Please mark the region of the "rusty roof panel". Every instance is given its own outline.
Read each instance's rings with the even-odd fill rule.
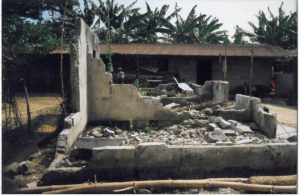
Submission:
[[[251,51],[253,48],[254,56],[263,57],[279,57],[288,56],[288,52],[281,48],[276,46],[264,45],[255,45],[251,44],[245,45],[237,45],[231,44],[227,45],[217,44],[203,44],[199,45],[195,44],[112,44],[111,46],[113,54],[134,55],[138,54],[141,55],[154,55],[189,56],[214,56],[225,55],[225,47],[227,56],[251,56]],[[102,54],[107,53],[107,44],[100,44],[100,50]]]
[[[225,56],[225,47],[226,49],[226,56],[251,56],[251,50],[253,49],[254,56],[259,57],[286,57],[290,55],[290,52],[276,46],[266,45],[257,45],[253,44],[241,45],[230,44],[226,45],[218,44],[169,44],[111,44],[112,54],[133,55],[137,54],[142,55],[151,55],[174,56]],[[101,54],[107,53],[107,44],[100,44],[100,50]],[[69,46],[66,44],[63,51],[64,54],[69,54],[70,52]],[[60,48],[57,49],[52,51],[51,50],[50,54],[60,54]]]

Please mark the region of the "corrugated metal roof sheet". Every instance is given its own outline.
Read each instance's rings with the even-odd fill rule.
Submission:
[[[225,45],[221,44],[111,44],[112,53],[116,54],[129,55],[137,55],[135,54],[144,55],[152,55],[185,56],[225,56]],[[251,56],[251,50],[253,49],[254,56],[259,57],[285,57],[290,55],[290,52],[276,46],[251,44],[243,45],[228,44],[226,47],[226,52],[227,56]],[[100,53],[103,54],[107,53],[107,44],[100,44]],[[64,45],[63,54],[69,54],[70,50],[68,45]],[[60,48],[59,48],[49,53],[52,54],[60,54]]]
[[[225,56],[225,45],[219,44],[172,44],[112,44],[111,46],[113,54],[133,55],[137,54],[142,55],[158,55],[191,56]],[[226,52],[227,56],[251,56],[251,51],[253,48],[254,56],[263,57],[279,57],[288,56],[288,52],[281,48],[276,46],[264,45],[254,45],[250,44],[246,45],[241,45],[228,44],[226,47]],[[102,54],[107,53],[107,44],[100,44],[100,51]]]

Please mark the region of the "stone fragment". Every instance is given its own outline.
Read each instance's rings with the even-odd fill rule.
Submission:
[[[206,115],[210,116],[214,114],[214,113],[213,109],[210,108],[206,108],[203,110]]]
[[[97,137],[101,137],[104,135],[102,134],[98,131],[92,131],[91,130],[90,135],[97,138]]]
[[[177,128],[178,129],[174,129],[173,132],[174,135],[179,135],[181,132],[181,130]]]
[[[39,151],[35,153],[30,155],[28,158],[29,161],[30,159],[30,161],[39,157],[39,155],[40,157],[42,153]]]
[[[237,132],[235,130],[229,129],[225,129],[221,131],[224,133],[224,134],[229,136],[233,136],[237,135]]]
[[[214,143],[218,141],[227,141],[228,139],[225,134],[221,131],[217,130],[218,131],[209,132],[206,136],[207,142],[212,143]]]
[[[28,183],[26,186],[29,188],[33,188],[37,187],[37,182],[35,180],[34,182]]]
[[[236,130],[241,134],[253,133],[253,131],[249,128],[250,127],[241,123],[238,123],[236,127]]]
[[[297,135],[294,135],[290,137],[287,139],[289,142],[297,142]]]
[[[234,129],[236,128],[234,127],[236,127],[238,122],[234,120],[226,120],[231,124],[231,128]]]
[[[93,128],[89,131],[93,132],[96,131],[101,133],[101,132],[103,128],[102,126],[98,126]]]
[[[103,136],[105,137],[114,136],[114,134],[115,136],[114,131],[110,130],[112,129],[106,128],[104,129],[103,130]]]
[[[219,127],[214,123],[209,123],[206,129],[207,132],[211,132],[215,130],[215,129]]]
[[[18,173],[18,169],[19,165],[17,162],[14,162],[10,164],[4,168],[3,173],[9,175],[9,176],[13,176],[17,174]]]
[[[188,194],[198,194],[199,193],[199,189],[195,188],[191,189],[188,189]]]
[[[231,127],[231,123],[230,123],[222,118],[223,117],[219,117],[218,116],[217,121],[221,128],[226,129],[226,128],[230,128]]]
[[[252,142],[252,140],[248,138],[247,138],[240,140],[236,141],[237,144],[247,144]]]
[[[20,163],[18,169],[18,173],[20,174],[24,174],[29,171],[32,167],[32,162],[30,161],[24,161]]]
[[[116,135],[119,135],[123,133],[123,131],[121,129],[117,128],[116,128],[114,132]]]
[[[251,122],[249,125],[250,128],[255,131],[259,131],[259,127],[258,126],[255,122]]]
[[[152,192],[150,190],[146,189],[136,189],[135,193],[138,194],[152,194]]]
[[[217,117],[215,116],[209,116],[208,119],[209,122],[214,123],[216,122]]]
[[[195,119],[194,122],[194,123],[197,127],[201,127],[205,126],[210,122],[206,120]]]

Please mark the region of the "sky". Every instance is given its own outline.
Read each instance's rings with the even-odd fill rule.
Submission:
[[[211,15],[218,18],[221,23],[223,23],[223,29],[228,31],[228,34],[230,37],[234,34],[236,25],[247,31],[251,31],[252,30],[248,23],[250,21],[257,25],[256,16],[260,10],[268,12],[268,6],[274,15],[278,15],[278,9],[281,4],[283,0],[147,0],[147,1],[152,10],[156,7],[161,8],[165,4],[170,4],[169,13],[173,12],[175,7],[175,3],[177,2],[178,6],[182,8],[179,14],[185,19],[194,5],[197,5],[196,12],[198,14],[201,12],[203,14]],[[297,0],[284,0],[283,10],[287,13],[293,12],[297,10]],[[141,7],[141,12],[146,11],[145,0],[138,0],[135,7]],[[134,0],[114,0],[120,4],[128,5]]]
[[[230,40],[234,34],[236,25],[237,25],[246,31],[252,31],[252,30],[248,23],[250,21],[257,25],[256,16],[259,12],[261,10],[268,14],[268,6],[274,15],[278,15],[278,9],[282,2],[284,2],[283,6],[283,10],[287,13],[293,12],[297,10],[297,0],[138,0],[134,7],[139,7],[141,12],[142,13],[146,11],[146,3],[147,1],[151,9],[160,8],[165,4],[170,5],[168,12],[169,13],[173,12],[175,7],[176,1],[181,10],[180,15],[185,19],[194,5],[197,5],[196,10],[196,14],[203,13],[201,14],[211,15],[219,19],[220,23],[224,23],[220,30],[227,30]],[[115,2],[119,4],[123,4],[127,6],[135,0],[115,0]],[[83,7],[83,0],[79,0],[81,6],[81,10]],[[99,4],[99,0],[91,0],[98,4]],[[44,17],[49,17],[48,13],[44,13]]]

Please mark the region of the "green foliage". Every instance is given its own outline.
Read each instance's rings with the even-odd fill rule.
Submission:
[[[297,48],[297,12],[292,12],[289,14],[287,14],[282,10],[283,2],[277,11],[279,12],[278,16],[274,16],[272,12],[268,9],[269,14],[269,18],[267,18],[266,14],[261,10],[257,16],[258,23],[258,27],[251,22],[248,24],[253,28],[253,33],[244,33],[250,37],[251,41],[255,42],[268,44],[275,45],[279,46],[285,49],[293,49]]]
[[[140,85],[141,87],[140,81],[137,79],[136,79],[133,84],[137,87],[139,91],[142,96],[147,96],[147,92],[142,90],[141,91]]]
[[[175,10],[168,15],[169,5],[164,5],[160,8],[151,9],[147,2],[146,5],[146,12],[142,13],[139,12],[139,8],[133,8],[136,2],[136,0],[128,6],[120,5],[112,0],[107,0],[105,2],[100,0],[99,5],[96,9],[96,14],[99,18],[96,22],[94,27],[101,41],[104,42],[110,38],[112,43],[159,43],[163,42],[168,43],[220,43],[224,42],[224,31],[218,30],[222,25],[217,18],[213,18],[204,14],[196,15],[196,6],[194,6],[187,18],[184,21],[179,14],[181,8],[178,8],[176,3]],[[176,23],[174,24],[170,21],[174,18],[176,18]],[[105,25],[101,28],[101,23]]]
[[[133,124],[133,120],[129,120],[128,122],[128,126],[130,130],[133,130],[134,126]]]
[[[242,38],[244,38],[244,34],[242,30],[239,26],[236,26],[235,30],[235,34],[233,36],[234,40],[233,43],[236,44],[240,45],[242,44],[246,44],[247,42]]]
[[[202,43],[200,44],[207,43],[220,43],[223,41],[223,37],[224,31],[219,31],[219,29],[222,25],[217,18],[212,18],[212,16],[208,16],[204,14],[196,15],[196,4],[192,9],[189,14],[185,20],[180,16],[176,13],[176,21],[175,25],[172,25],[171,30],[171,37],[173,43]],[[179,10],[178,9],[176,4],[175,10]]]
[[[27,21],[16,16],[14,16],[7,19],[3,25],[3,43],[5,43],[5,47],[10,47],[14,50],[14,54],[23,54],[27,53],[42,54],[47,54],[51,50],[52,50],[58,46],[58,40],[55,34],[49,29],[48,24],[42,21],[38,21],[35,23]]]

